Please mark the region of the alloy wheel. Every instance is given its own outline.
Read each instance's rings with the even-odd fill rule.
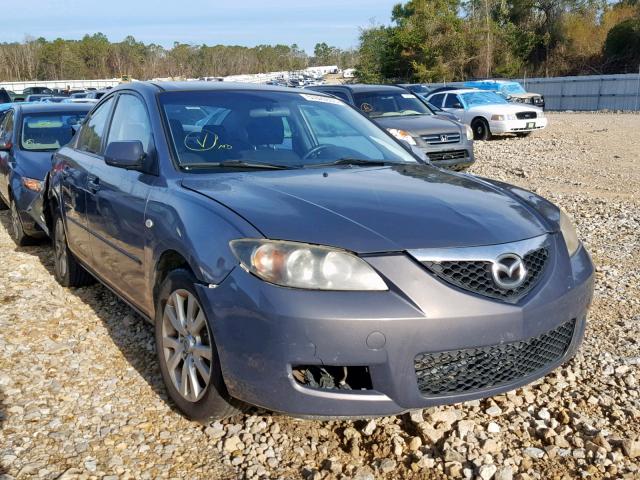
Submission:
[[[204,312],[195,296],[186,290],[178,289],[171,294],[164,308],[162,323],[162,341],[163,357],[166,363],[166,367],[174,387],[184,399],[190,402],[196,402],[201,399],[207,390],[211,379],[212,355],[211,337]]]
[[[19,239],[22,233],[22,228],[21,223],[15,202],[11,201],[11,221],[14,238]]]
[[[67,275],[68,257],[66,239],[64,231],[64,227],[60,218],[56,222],[54,236],[54,247],[55,265],[59,278],[63,278]]]

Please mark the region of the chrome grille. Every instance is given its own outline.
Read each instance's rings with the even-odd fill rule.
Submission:
[[[459,143],[461,138],[460,133],[444,133],[440,134],[432,134],[422,135],[421,137],[427,144],[434,145],[446,144]]]
[[[537,114],[536,112],[532,112],[526,111],[528,112],[520,112],[516,113],[516,117],[521,120],[524,119],[533,119],[537,118]]]
[[[437,396],[472,392],[505,385],[538,372],[558,361],[565,355],[572,341],[576,322],[572,320],[549,332],[527,340],[485,347],[448,351],[436,353],[421,353],[414,358],[414,365],[419,390],[425,396]]]
[[[523,283],[517,288],[508,290],[501,288],[494,282],[491,271],[492,262],[468,260],[462,261],[426,261],[422,262],[431,272],[444,281],[462,289],[481,295],[514,303],[526,294],[534,287],[544,271],[549,255],[548,249],[544,247],[524,255],[522,259],[527,270],[527,275]]]

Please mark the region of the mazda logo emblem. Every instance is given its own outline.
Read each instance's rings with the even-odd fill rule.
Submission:
[[[506,290],[510,290],[515,289],[522,285],[526,278],[528,272],[521,257],[515,254],[508,253],[500,256],[492,264],[491,271],[494,282],[499,287]]]

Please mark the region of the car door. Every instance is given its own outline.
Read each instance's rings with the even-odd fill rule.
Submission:
[[[14,110],[9,110],[4,117],[2,122],[0,124],[0,142],[6,145],[11,145],[10,150],[0,150],[0,196],[8,206],[9,203],[9,196],[8,192],[9,180],[9,175],[11,168],[13,144],[14,122]]]
[[[453,114],[460,120],[462,120],[464,116],[464,107],[460,97],[456,94],[449,93],[446,97],[442,106],[443,110],[444,110]]]
[[[87,201],[89,182],[88,176],[95,163],[101,161],[100,155],[102,151],[103,139],[114,101],[112,96],[101,104],[85,119],[76,139],[70,148],[62,148],[57,155],[57,163],[60,169],[61,180],[60,185],[61,202],[69,247],[83,262],[93,267],[93,257],[91,249],[87,205]]]
[[[139,305],[143,302],[142,294],[145,290],[145,283],[143,263],[145,240],[145,208],[150,189],[157,177],[138,171],[125,169],[109,165],[102,159],[93,163],[88,176],[89,182],[87,206],[93,256],[97,269],[105,280],[135,304]],[[150,121],[144,101],[132,92],[118,94],[104,148],[113,142],[140,140],[149,159],[155,151],[153,144]]]

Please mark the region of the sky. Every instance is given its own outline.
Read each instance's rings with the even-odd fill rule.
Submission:
[[[136,40],[171,47],[174,41],[192,44],[229,44],[251,46],[262,44],[297,44],[311,54],[316,43],[325,41],[330,45],[345,48],[357,45],[360,28],[372,23],[389,23],[392,7],[400,0],[243,0],[231,1],[201,0],[24,0],[16,2],[0,0],[0,8],[5,1],[11,5],[2,9],[2,26],[0,30],[0,42],[23,41],[25,36],[53,38],[78,39],[87,34],[102,32],[114,43],[132,34]]]

